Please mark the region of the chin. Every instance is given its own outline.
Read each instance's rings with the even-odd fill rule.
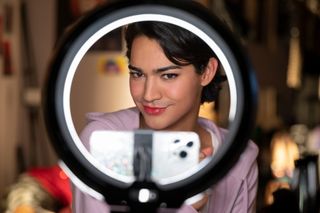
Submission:
[[[163,130],[168,129],[168,124],[167,124],[163,122],[151,122],[145,121],[146,124],[149,129],[160,131]]]
[[[147,124],[148,128],[154,130],[160,131],[166,129],[167,126],[163,125],[155,124]]]

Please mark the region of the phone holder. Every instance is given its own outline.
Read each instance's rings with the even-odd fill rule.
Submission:
[[[291,186],[292,190],[296,196],[296,202],[299,206],[300,212],[305,213],[315,213],[319,212],[320,208],[319,200],[320,202],[319,180],[318,159],[318,155],[312,154],[306,154],[306,155],[295,161],[295,168]]]
[[[101,7],[86,15],[68,29],[56,47],[49,65],[47,80],[43,94],[43,108],[47,128],[52,144],[61,160],[61,163],[73,182],[83,186],[86,192],[99,199],[103,199],[111,205],[127,205],[131,212],[142,210],[146,212],[155,212],[157,208],[164,207],[177,208],[188,198],[205,190],[224,176],[227,172],[236,162],[247,143],[254,125],[257,97],[257,86],[252,68],[239,42],[222,22],[210,12],[199,4],[191,1],[152,1],[121,1]],[[142,145],[148,142],[147,136],[136,135],[137,139],[141,137],[141,144],[137,144],[134,162],[145,170],[141,171],[135,170],[136,180],[132,182],[125,182],[108,173],[101,171],[82,144],[73,124],[70,109],[70,93],[72,82],[78,65],[86,52],[97,40],[113,30],[131,23],[141,21],[160,21],[177,25],[198,35],[214,51],[226,74],[228,81],[230,94],[229,127],[223,144],[212,160],[192,175],[172,183],[164,184],[148,180],[150,164],[143,161],[150,158],[150,150]]]
[[[136,132],[134,136],[134,150],[133,163],[134,177],[135,175],[137,181],[142,182],[144,182],[151,181],[152,159],[152,145],[153,143],[152,132],[147,131],[149,132]]]

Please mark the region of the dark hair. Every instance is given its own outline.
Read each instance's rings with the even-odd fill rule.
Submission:
[[[127,46],[127,57],[130,59],[132,43],[137,36],[145,36],[151,39],[155,39],[159,44],[163,50],[165,55],[171,62],[180,66],[184,66],[192,64],[195,68],[198,74],[202,74],[208,63],[210,58],[214,57],[217,58],[215,54],[209,46],[201,39],[190,31],[172,24],[162,22],[148,21],[130,24],[126,27],[125,34],[125,38]],[[221,74],[219,68],[214,78],[208,85],[204,87],[201,96],[201,103],[215,101],[217,97],[218,93],[221,88],[220,83],[227,78]]]

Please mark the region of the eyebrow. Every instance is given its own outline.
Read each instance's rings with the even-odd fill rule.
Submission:
[[[170,65],[168,66],[162,67],[155,69],[155,71],[156,73],[163,72],[173,69],[181,69],[181,66],[175,65]],[[128,66],[129,69],[141,72],[142,72],[144,71],[140,68],[134,66],[130,64]]]

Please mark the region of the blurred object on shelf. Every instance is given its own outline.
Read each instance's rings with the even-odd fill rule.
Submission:
[[[282,125],[282,121],[281,119],[278,115],[277,108],[278,110],[277,95],[277,91],[276,89],[272,87],[268,87],[268,88],[261,89],[259,95],[259,101],[257,119],[257,125],[261,127],[262,129],[266,130],[277,129]]]
[[[206,103],[206,102],[202,104],[200,108],[199,115],[201,117],[203,117],[213,121],[217,122],[218,119],[217,114],[215,110],[215,104],[214,102],[208,103]]]
[[[320,0],[308,0],[306,1],[305,2],[306,6],[309,11],[314,14],[320,17]]]
[[[294,142],[298,145],[299,149],[299,153],[302,154],[306,151],[306,146],[308,134],[309,131],[307,125],[303,124],[296,124],[291,126],[289,131],[290,135]]]
[[[299,34],[300,34],[299,30],[296,26],[291,29],[290,35],[289,52],[288,60],[287,77],[287,87],[297,89],[301,87],[302,63],[302,57],[300,47],[300,38]]]
[[[310,130],[308,135],[306,149],[307,147],[308,152],[314,153],[318,153],[320,150],[320,125]]]
[[[303,85],[299,90],[298,94],[296,96],[296,100],[293,106],[295,110],[295,121],[298,123],[304,124],[311,128],[317,125],[319,125],[320,121],[320,101],[318,97],[318,90],[319,84],[318,79],[316,76],[310,75],[305,75],[303,78]]]
[[[271,204],[266,206],[260,213],[281,213],[285,212],[296,213],[300,213],[299,208],[299,207],[295,194],[289,189],[285,188],[281,188],[273,192],[274,202]]]
[[[264,200],[265,205],[270,205],[274,203],[274,194],[277,190],[282,189],[290,189],[290,185],[289,180],[287,177],[283,177],[285,178],[274,179],[268,182],[267,186],[266,187],[265,193]]]
[[[2,200],[1,212],[7,213],[30,212],[44,213],[64,211],[70,209],[72,200],[71,186],[68,178],[62,169],[57,165],[49,167],[33,168],[20,175],[18,180],[12,185],[8,189],[7,195]]]
[[[318,99],[320,102],[320,75],[319,73],[318,84],[318,93],[317,91],[318,95]]]
[[[296,195],[299,203],[300,213],[319,213],[319,184],[318,161],[318,155],[309,154],[305,154],[304,156],[299,159],[295,161],[295,167],[294,175],[292,179],[291,188]]]
[[[297,145],[287,132],[279,132],[275,133],[272,139],[271,144],[271,169],[274,176],[274,177],[278,178],[289,177],[291,178],[293,174],[294,168],[294,161],[298,159],[299,157],[299,150]]]

